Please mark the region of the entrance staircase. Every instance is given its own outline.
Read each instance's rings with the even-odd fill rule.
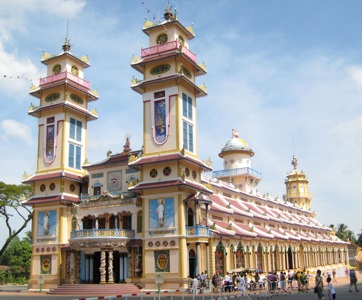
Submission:
[[[58,287],[47,292],[47,294],[58,295],[65,295],[86,296],[111,296],[122,295],[137,294],[141,293],[141,289],[135,285],[130,283],[120,283],[118,284],[65,284]]]

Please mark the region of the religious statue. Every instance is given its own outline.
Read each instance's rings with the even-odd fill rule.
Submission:
[[[236,129],[232,129],[232,137],[235,138],[239,138],[239,135]]]
[[[157,219],[159,226],[163,227],[164,223],[164,199],[159,199],[158,202],[158,206],[156,210],[157,218]]]

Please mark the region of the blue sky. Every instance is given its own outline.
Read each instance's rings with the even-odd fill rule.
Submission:
[[[241,138],[245,139],[255,152],[251,166],[264,175],[258,191],[281,197],[285,192],[285,175],[292,170],[291,161],[294,152],[299,160],[299,168],[307,173],[313,198],[311,206],[320,222],[327,225],[344,223],[357,234],[362,230],[360,211],[361,196],[359,190],[362,173],[361,151],[362,143],[362,32],[362,1],[290,1],[286,0],[238,1],[181,0],[168,2],[178,9],[178,19],[187,26],[194,24],[196,38],[190,42],[190,50],[196,53],[199,63],[205,62],[209,73],[198,79],[198,84],[206,83],[209,96],[198,101],[199,125],[199,155],[202,160],[211,159],[215,170],[222,170],[222,161],[217,155],[231,136],[231,129],[236,127]],[[88,161],[93,162],[103,160],[109,148],[114,153],[122,151],[126,135],[130,135],[132,150],[140,149],[142,145],[142,109],[141,96],[129,89],[132,76],[141,78],[141,74],[130,67],[132,55],[140,56],[141,47],[148,47],[148,39],[141,29],[146,16],[151,20],[161,18],[168,1],[60,0],[0,0],[0,181],[19,184],[24,172],[34,174],[37,142],[37,119],[27,115],[28,107],[39,102],[28,94],[31,81],[38,85],[38,78],[46,76],[46,67],[40,63],[43,50],[52,54],[59,54],[67,32],[67,18],[69,22],[68,36],[72,45],[71,53],[78,56],[89,54],[91,68],[86,70],[85,79],[91,81],[91,88],[99,91],[100,99],[90,105],[99,112],[99,120],[89,123]]]

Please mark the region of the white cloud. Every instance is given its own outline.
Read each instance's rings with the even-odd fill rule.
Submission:
[[[2,120],[0,123],[0,130],[1,128],[0,138],[1,140],[6,141],[10,139],[14,139],[22,141],[28,145],[28,146],[32,146],[34,145],[34,141],[31,130],[28,126],[22,123],[9,119],[5,119],[7,120]]]

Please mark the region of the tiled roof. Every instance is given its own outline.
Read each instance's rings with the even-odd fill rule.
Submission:
[[[52,172],[54,173],[36,174],[35,174],[28,178],[22,181],[24,183],[29,183],[37,181],[50,179],[61,178],[65,178],[79,182],[81,182],[83,177],[82,176],[66,172]]]
[[[134,161],[129,163],[129,166],[140,166],[144,164],[148,164],[152,163],[163,162],[179,160],[185,160],[194,164],[202,168],[202,169],[208,171],[213,169],[200,160],[184,155],[180,153],[173,153],[175,154],[158,155],[147,157],[141,157],[138,159]]]
[[[55,196],[37,197],[31,197],[23,204],[28,205],[41,204],[45,203],[64,202],[69,202],[76,203],[80,202],[80,199],[77,197],[65,196],[61,197],[61,195],[53,195]]]

